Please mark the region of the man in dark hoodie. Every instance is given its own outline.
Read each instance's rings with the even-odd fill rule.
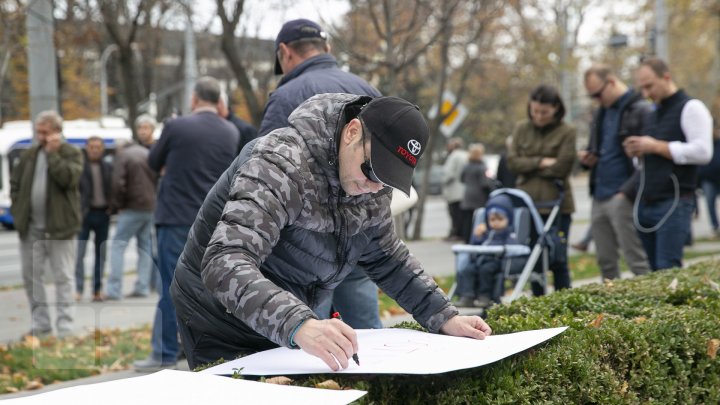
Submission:
[[[500,302],[500,292],[493,288],[497,285],[498,277],[502,277],[502,258],[492,254],[480,254],[474,256],[468,265],[458,271],[457,280],[457,294],[460,298],[456,304],[461,307],[488,307],[491,301]],[[498,195],[489,199],[485,209],[485,222],[478,225],[473,232],[473,237],[470,242],[475,245],[494,246],[501,246],[517,243],[512,222],[513,216],[513,207],[509,197],[505,195]]]

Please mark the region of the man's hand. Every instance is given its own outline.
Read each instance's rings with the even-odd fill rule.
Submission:
[[[62,139],[60,133],[52,133],[47,135],[46,139],[46,143],[44,149],[46,153],[51,153],[59,150]]]
[[[548,157],[543,157],[539,163],[539,168],[541,169],[548,168],[556,164],[557,160],[556,158]]]
[[[357,337],[355,331],[348,325],[338,319],[319,320],[313,319],[308,319],[302,325],[296,333],[294,337],[294,342],[304,351],[323,360],[333,371],[337,371],[341,369],[346,369],[353,354],[357,353],[358,347]]]
[[[623,143],[623,146],[627,155],[631,157],[638,157],[647,154],[657,154],[658,141],[653,137],[645,135],[645,136],[628,136]]]
[[[482,340],[493,333],[491,329],[483,319],[478,316],[468,316],[456,315],[448,320],[440,329],[442,333],[451,336],[468,337]]]
[[[578,158],[580,162],[583,166],[589,167],[593,167],[597,163],[598,159],[597,155],[586,150],[582,150],[578,152]]]

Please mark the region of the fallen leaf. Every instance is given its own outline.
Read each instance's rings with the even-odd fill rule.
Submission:
[[[633,319],[633,321],[637,324],[638,324],[645,322],[647,319],[647,317],[643,316],[639,316]]]
[[[675,292],[677,288],[678,284],[679,283],[677,278],[674,278],[670,284],[668,285],[668,289],[669,289],[673,292]]]
[[[111,348],[108,346],[97,346],[95,349],[95,358],[98,359],[105,358],[103,357],[107,356],[110,351]]]
[[[707,343],[707,354],[711,359],[715,359],[717,355],[718,350],[720,347],[720,339],[709,339]]]
[[[9,387],[5,387],[5,391],[8,393],[15,393],[19,391],[19,389],[15,387],[11,386],[7,386]]]
[[[34,390],[39,389],[44,387],[44,383],[43,385],[40,381],[32,380],[34,381],[30,381],[25,385],[24,389],[27,390]]]
[[[39,339],[35,336],[31,335],[26,335],[23,340],[23,344],[27,347],[34,349],[35,349],[39,348],[41,343]]]
[[[613,282],[611,279],[606,279],[605,282],[605,286],[609,288],[610,288],[614,287],[614,283]]]
[[[316,388],[330,389],[333,390],[341,390],[341,388],[338,383],[333,380],[326,380],[315,385]]]
[[[600,313],[593,321],[592,320],[588,326],[595,328],[599,328],[600,327],[604,317],[604,314]]]
[[[390,307],[389,310],[390,314],[394,316],[395,315],[397,315],[406,314],[406,310],[405,312],[402,308],[396,307]]]
[[[620,392],[623,396],[624,395],[627,393],[629,386],[628,382],[627,381],[623,381],[623,383],[620,388]]]
[[[274,377],[266,379],[265,382],[267,383],[279,385],[290,385],[293,381],[293,380],[285,376],[276,376],[278,377]]]

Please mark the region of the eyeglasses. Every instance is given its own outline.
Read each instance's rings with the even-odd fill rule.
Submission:
[[[601,98],[602,94],[604,91],[606,87],[609,82],[606,80],[600,89],[594,93],[590,94],[588,94],[589,97],[593,99],[597,99]]]
[[[361,170],[368,180],[372,182],[381,184],[386,187],[386,184],[379,179],[375,173],[371,161],[367,157],[365,149],[365,126],[361,120],[362,130],[362,143],[364,162],[360,166]]]

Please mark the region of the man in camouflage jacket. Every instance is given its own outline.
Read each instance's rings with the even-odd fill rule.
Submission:
[[[195,222],[177,267],[171,293],[176,306],[183,343],[190,368],[222,358],[228,360],[243,354],[277,346],[298,347],[320,358],[333,370],[348,367],[348,359],[358,350],[355,331],[339,319],[319,320],[313,309],[330,297],[333,289],[356,266],[361,266],[380,287],[431,332],[482,339],[492,331],[478,316],[459,316],[457,310],[395,234],[390,214],[391,186],[409,193],[413,170],[428,140],[428,127],[416,106],[395,97],[372,97],[342,94],[322,94],[311,98],[291,114],[288,127],[277,130],[249,144],[208,194]]]

